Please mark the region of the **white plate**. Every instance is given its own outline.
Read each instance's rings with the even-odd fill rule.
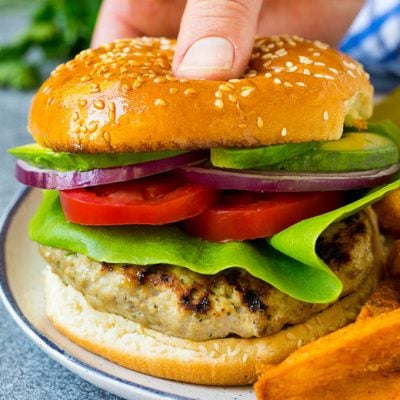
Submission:
[[[40,201],[41,195],[40,191],[27,189],[20,192],[9,207],[5,214],[1,225],[0,238],[1,247],[0,252],[0,277],[1,297],[7,309],[22,330],[44,351],[51,357],[70,370],[89,382],[110,392],[129,400],[155,400],[164,399],[191,400],[195,399],[214,400],[249,400],[255,398],[251,387],[237,388],[228,387],[224,388],[186,384],[152,377],[128,370],[91,353],[72,343],[58,332],[46,317],[42,289],[42,271],[45,265],[37,251],[37,245],[28,239],[28,224]]]

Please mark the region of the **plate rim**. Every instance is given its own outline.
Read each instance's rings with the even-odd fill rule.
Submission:
[[[156,395],[163,399],[172,400],[193,400],[193,398],[181,396],[129,381],[98,369],[80,360],[69,353],[50,339],[34,326],[30,322],[26,317],[18,305],[16,300],[9,285],[6,267],[6,248],[5,244],[7,235],[14,216],[23,202],[34,189],[27,187],[22,187],[16,193],[6,207],[1,217],[0,222],[0,298],[6,309],[18,326],[24,333],[38,347],[54,360],[73,373],[77,373],[70,368],[76,368],[89,375],[94,379],[98,379],[112,383],[116,382],[129,390],[135,389],[137,394],[149,395],[150,394]],[[85,378],[81,374],[77,374],[83,379],[98,387],[93,381]],[[110,391],[102,387],[105,391]]]

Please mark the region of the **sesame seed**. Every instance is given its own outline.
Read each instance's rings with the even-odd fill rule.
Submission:
[[[266,53],[262,55],[261,58],[263,60],[267,60],[273,58],[273,55],[270,53]]]
[[[164,77],[169,81],[174,81],[178,80],[173,76],[168,74]]]
[[[246,86],[241,89],[241,96],[243,97],[247,97],[255,90],[254,87]]]
[[[218,99],[215,100],[214,104],[217,108],[222,109],[223,109],[224,105],[223,101],[222,100],[218,98]]]
[[[94,107],[97,109],[101,110],[105,108],[105,104],[103,100],[96,100],[94,103]]]
[[[80,80],[82,82],[86,82],[91,80],[92,78],[89,76],[82,76]]]
[[[322,50],[325,50],[329,48],[329,45],[326,44],[320,41],[317,40],[312,43],[318,48]]]
[[[287,134],[287,129],[284,127],[281,132],[281,136],[286,136]]]
[[[313,55],[314,56],[318,57],[318,56],[322,55],[318,52],[314,52]]]
[[[220,90],[225,91],[231,91],[231,88],[229,87],[225,84],[221,84],[219,87]]]
[[[354,73],[350,70],[347,70],[347,73],[353,78],[355,78],[356,77]]]
[[[98,124],[96,121],[91,121],[88,126],[88,128],[89,132],[93,133],[94,132],[97,130]]]
[[[244,77],[247,78],[252,78],[257,76],[257,72],[253,70],[251,70],[245,74]]]
[[[282,48],[280,49],[279,49],[275,52],[275,56],[276,55],[280,57],[286,56],[288,54],[286,50]]]
[[[314,65],[319,66],[326,66],[326,64],[322,62],[314,62]]]
[[[192,88],[189,88],[185,90],[184,93],[186,96],[191,95],[197,93],[197,91],[196,90]]]
[[[326,122],[329,118],[329,116],[328,111],[325,111],[323,115],[323,118]]]
[[[109,143],[110,141],[110,136],[109,132],[105,131],[103,133],[103,137],[105,141]]]
[[[113,112],[115,112],[116,108],[115,104],[114,102],[110,102],[108,105],[109,110]]]
[[[236,96],[232,94],[228,94],[228,100],[231,102],[235,103],[237,101],[237,97]]]
[[[165,78],[160,76],[161,77],[157,77],[153,79],[153,82],[156,83],[163,83],[167,80]]]
[[[311,64],[314,62],[311,60],[307,57],[303,56],[299,56],[299,59],[300,63],[305,64]]]
[[[294,66],[293,62],[289,61],[287,61],[286,64],[287,67],[289,68]]]
[[[215,92],[215,97],[218,98],[222,98],[222,92],[219,90]]]
[[[319,78],[323,78],[326,76],[322,74],[320,74],[316,73],[318,74],[313,74],[314,77]]]
[[[327,68],[330,70],[328,71],[330,71],[337,75],[338,73],[337,69],[336,69],[332,67]]]
[[[267,78],[273,77],[271,76],[273,75],[269,72],[268,72],[263,75]]]
[[[264,126],[264,122],[262,118],[260,117],[258,117],[257,120],[257,125],[259,129],[260,127],[260,129]]]
[[[311,74],[309,70],[310,69],[305,68],[303,72],[304,75],[311,75]]]
[[[170,94],[174,94],[178,92],[178,89],[174,87],[175,88],[170,88],[169,91]]]
[[[241,123],[237,126],[242,129],[247,127],[247,124],[243,123]]]
[[[275,77],[273,81],[275,84],[281,84],[282,82],[279,78]]]
[[[154,102],[155,106],[166,106],[167,104],[167,102],[165,100],[161,98],[156,98]]]
[[[236,83],[240,82],[240,80],[236,78],[232,79],[231,78],[228,82],[232,83]]]
[[[293,72],[297,71],[298,67],[299,66],[295,66],[288,68],[287,72],[288,71],[289,72]]]
[[[354,70],[356,69],[356,64],[355,64],[352,62],[348,62],[344,60],[343,63],[346,67],[351,69]]]
[[[293,87],[293,84],[287,81],[286,80],[283,84],[285,85],[283,86],[289,87]]]
[[[134,81],[133,86],[135,88],[140,88],[141,84],[141,83],[138,79],[139,77]]]
[[[295,85],[302,87],[306,87],[306,84],[303,82],[299,81],[295,83],[297,84]]]
[[[274,67],[276,68],[273,68],[275,73],[279,73],[283,71],[283,68],[279,67]]]

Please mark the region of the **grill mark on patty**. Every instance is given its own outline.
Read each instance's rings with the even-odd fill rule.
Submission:
[[[356,241],[358,237],[364,235],[367,230],[365,222],[361,220],[358,214],[348,217],[344,222],[348,225],[346,230],[339,230],[330,237],[320,236],[317,241],[316,247],[316,251],[319,257],[326,263],[331,266],[334,264],[339,270],[343,264],[344,265],[350,262],[351,258],[351,253],[354,241]]]
[[[265,306],[258,295],[254,290],[246,290],[243,294],[243,298],[245,303],[249,309],[250,311],[255,312],[260,311],[265,309]]]
[[[192,286],[185,292],[183,294],[180,299],[181,304],[187,309],[191,311],[195,312],[199,314],[203,314],[207,313],[210,307],[209,293],[207,291],[203,294],[197,298],[194,297],[198,290],[198,289]]]
[[[228,284],[234,287],[241,295],[243,303],[252,312],[262,311],[266,309],[266,305],[261,301],[261,296],[266,295],[268,291],[269,285],[263,285],[264,290],[263,293],[254,289],[251,284],[253,280],[249,281],[243,273],[238,269],[230,269],[232,270],[227,270],[224,274],[226,280]]]

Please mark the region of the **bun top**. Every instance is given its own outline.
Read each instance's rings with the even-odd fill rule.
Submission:
[[[309,41],[296,36],[283,35],[256,39],[249,66],[241,78],[224,81],[190,80],[174,78],[171,71],[175,40],[146,38],[119,40],[97,48],[83,51],[72,60],[57,67],[33,99],[29,119],[29,130],[39,143],[54,150],[85,153],[151,151],[166,149],[192,149],[228,146],[234,147],[255,146],[292,142],[331,140],[340,138],[344,124],[358,127],[363,125],[372,112],[372,87],[361,65],[347,56],[318,41]]]

